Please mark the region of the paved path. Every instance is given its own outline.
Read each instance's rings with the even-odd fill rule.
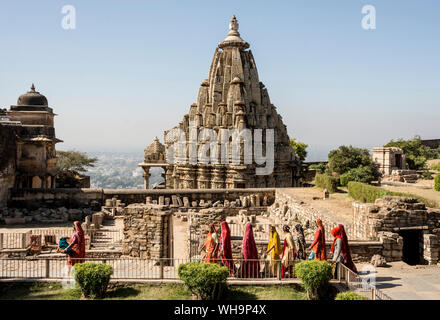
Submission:
[[[440,265],[430,266],[421,265],[419,266],[410,266],[402,262],[392,262],[394,263],[389,263],[390,267],[382,268],[376,268],[376,287],[384,293],[396,300],[436,300],[440,299]],[[362,266],[358,269],[362,271]]]

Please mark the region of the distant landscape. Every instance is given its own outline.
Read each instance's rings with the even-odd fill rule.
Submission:
[[[137,165],[143,161],[143,153],[102,152],[87,152],[88,156],[98,158],[97,164],[86,173],[86,174],[90,176],[91,182],[91,188],[127,189],[143,189],[144,185],[143,170]],[[150,180],[150,188],[153,188],[154,186],[162,181],[161,172],[161,168],[152,168],[150,171],[151,175]]]

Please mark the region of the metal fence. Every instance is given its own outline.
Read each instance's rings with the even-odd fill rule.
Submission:
[[[348,288],[352,291],[359,292],[367,296],[372,300],[392,300],[391,298],[366,280],[342,264],[338,263],[339,267],[337,273],[337,278],[338,282],[345,283]]]
[[[113,273],[111,277],[114,280],[178,280],[178,266],[183,263],[190,262],[204,262],[198,259],[183,259],[163,258],[155,260],[150,260],[135,258],[85,258],[77,262],[90,262],[105,263],[113,267]],[[66,258],[62,257],[58,258],[0,258],[0,279],[13,279],[17,280],[26,279],[57,279],[64,280],[71,279],[71,269],[66,262]],[[229,276],[229,280],[237,279],[250,280],[276,280],[291,279],[291,275],[287,273],[282,278],[281,264],[280,260],[274,261],[259,259],[254,260],[249,259],[247,260],[236,260],[228,261]],[[389,296],[343,265],[339,264],[332,280],[344,284],[351,290],[362,294],[368,296],[373,300],[392,300]]]
[[[113,267],[113,272],[112,279],[117,280],[125,280],[178,279],[177,269],[181,263],[192,262],[201,262],[200,260],[190,259],[181,259],[163,258],[155,260],[148,260],[136,258],[87,258],[79,261],[105,263]],[[66,262],[66,258],[61,257],[59,258],[4,258],[0,259],[0,278],[8,279],[12,278],[17,279],[42,279],[46,278],[57,279],[64,279],[68,274],[69,268]],[[276,261],[272,262],[260,259],[256,260],[247,259],[249,260],[236,260],[230,261],[229,273],[230,279],[255,279],[253,280],[281,279],[281,265],[280,261]]]

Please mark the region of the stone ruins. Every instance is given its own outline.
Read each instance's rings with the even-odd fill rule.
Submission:
[[[372,149],[373,161],[379,166],[379,170],[382,175],[382,182],[395,182],[416,183],[419,176],[415,171],[406,169],[406,157],[402,149],[395,147],[377,147]]]
[[[48,106],[48,102],[45,96],[36,91],[34,85],[32,84],[31,90],[18,98],[17,105],[10,106],[10,110],[2,110],[0,121],[0,126],[2,150],[0,165],[0,169],[7,168],[2,171],[0,178],[0,202],[5,200],[7,196],[9,188],[42,188],[44,189],[55,188],[57,169],[56,164],[57,160],[56,155],[55,144],[62,141],[56,138],[55,134],[53,109]]]
[[[323,210],[317,201],[330,201],[333,195],[321,192],[309,202],[302,198],[298,188],[288,188],[300,186],[299,175],[302,165],[290,145],[286,127],[269,98],[267,90],[259,80],[254,59],[248,43],[239,36],[237,19],[233,16],[227,37],[219,43],[214,55],[207,80],[202,81],[196,101],[178,126],[164,132],[165,146],[156,138],[145,150],[144,161],[138,165],[144,169],[145,189],[126,189],[57,188],[55,178],[57,174],[55,144],[61,141],[55,136],[53,111],[46,98],[32,87],[30,91],[19,98],[16,106],[0,112],[0,221],[7,223],[65,223],[72,220],[80,220],[88,237],[87,257],[126,257],[145,260],[176,259],[197,259],[206,234],[206,227],[213,221],[219,231],[221,221],[227,221],[231,229],[234,259],[240,259],[242,238],[246,223],[250,222],[254,227],[256,243],[262,259],[265,255],[270,225],[276,224],[280,232],[283,224],[291,226],[292,231],[297,223],[303,224],[309,243],[315,230],[314,221],[321,217],[328,237],[332,228],[341,223],[345,226],[355,262],[374,261],[374,265],[401,260],[413,264],[437,264],[440,253],[440,211],[429,208],[413,199],[397,197],[386,197],[376,200],[376,204],[353,203],[352,212],[348,203],[348,213],[342,217],[337,211]],[[195,147],[198,152],[204,151],[205,143],[219,146],[225,132],[221,129],[250,129],[253,136],[258,129],[274,129],[274,171],[267,175],[256,175],[257,164],[244,164],[245,149],[240,147],[240,163],[190,163],[190,149]],[[18,235],[15,247],[7,247],[12,236],[0,232],[0,257],[13,257],[30,254],[28,248],[30,235],[34,244],[54,244],[54,238],[71,234],[71,222],[69,228],[59,233],[43,233],[39,227]],[[379,166],[384,178],[397,175],[401,181],[411,182],[412,178],[405,167],[405,156],[399,148],[373,148],[373,159]],[[163,168],[165,182],[163,188],[149,189],[150,167]],[[183,156],[174,147],[174,162],[167,156],[167,148],[180,143],[185,145]],[[193,130],[204,139],[192,146],[190,138]],[[212,129],[216,137],[204,136],[203,129]],[[184,133],[185,141],[180,141],[175,132]],[[268,141],[263,135],[263,151]],[[228,139],[229,151],[233,142]]]

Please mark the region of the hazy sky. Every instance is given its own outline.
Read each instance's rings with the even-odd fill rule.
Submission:
[[[29,90],[32,81],[41,93],[45,94],[57,114],[56,121],[57,136],[65,141],[56,148],[89,151],[142,151],[156,135],[162,139],[163,131],[177,124],[195,101],[200,83],[206,78],[217,43],[225,38],[231,16],[235,14],[239,20],[241,37],[250,43],[258,67],[260,79],[268,88],[272,103],[276,105],[288,128],[289,135],[310,144],[310,160],[325,159],[329,149],[345,144],[369,148],[382,145],[392,138],[410,138],[417,133],[426,139],[440,137],[440,0],[385,1],[329,0],[315,1],[164,1],[38,1],[2,1],[0,5],[0,106],[4,108],[16,103],[17,96]],[[363,30],[361,8],[368,3],[376,7],[376,30]],[[68,4],[76,8],[76,30],[63,30],[61,7]]]

